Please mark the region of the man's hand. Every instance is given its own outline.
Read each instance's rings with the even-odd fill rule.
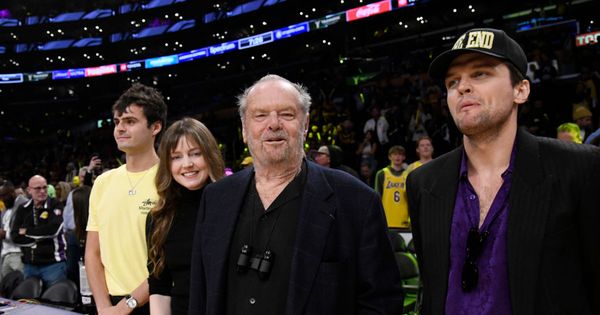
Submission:
[[[113,306],[98,310],[98,315],[127,315],[131,313],[133,311],[126,305],[124,297],[118,304]]]
[[[6,231],[4,229],[0,228],[0,240],[2,240],[6,238]]]
[[[19,235],[26,235],[27,229],[28,228],[19,228]]]
[[[92,156],[88,168],[88,172],[92,173],[94,169],[98,169],[102,167],[101,166],[102,160],[97,156]]]

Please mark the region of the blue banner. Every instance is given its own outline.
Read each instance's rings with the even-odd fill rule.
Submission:
[[[85,77],[85,70],[84,68],[80,68],[78,69],[58,70],[52,71],[52,78],[53,80],[57,80],[75,78],[80,78]]]
[[[274,32],[270,31],[265,33],[245,38],[238,40],[238,46],[240,50],[243,49],[249,48],[273,42],[274,38],[273,37],[273,33]]]
[[[220,54],[237,49],[237,41],[230,41],[232,42],[221,43],[223,44],[208,47],[209,55],[215,55]]]
[[[5,84],[22,83],[23,81],[23,73],[16,73],[14,74],[0,74],[0,84]]]
[[[153,68],[160,67],[177,64],[179,62],[178,57],[177,55],[168,55],[170,56],[166,56],[154,58],[150,58],[145,60],[145,68]]]
[[[309,26],[308,22],[304,22],[286,27],[273,31],[276,40],[280,39],[287,38],[301,34],[309,31]]]
[[[193,50],[189,52],[177,54],[179,62],[184,62],[191,61],[197,59],[203,58],[208,56],[208,52],[206,48],[202,48],[202,49]]]

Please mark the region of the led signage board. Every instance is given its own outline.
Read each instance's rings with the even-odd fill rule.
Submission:
[[[273,42],[273,32],[271,31],[265,33],[245,38],[238,40],[238,47],[240,50],[262,45],[268,43]]]
[[[55,80],[65,79],[78,78],[85,77],[85,69],[81,68],[77,69],[60,70],[52,71],[52,79]]]
[[[142,69],[144,66],[144,61],[129,61],[131,62],[123,63],[119,64],[119,72],[128,72],[130,71]]]
[[[0,84],[7,84],[22,83],[23,81],[23,73],[15,73],[13,74],[0,74]]]
[[[117,68],[116,64],[112,64],[110,65],[105,65],[97,67],[91,67],[85,68],[85,77],[93,77],[100,76],[117,73]]]
[[[587,33],[583,34],[580,34],[576,36],[576,42],[575,42],[577,47],[596,44],[600,41],[600,31],[596,31],[596,32]]]
[[[310,28],[312,30],[323,29],[336,24],[340,22],[341,21],[343,21],[344,13],[340,13],[328,15],[326,17],[318,19],[311,21]]]
[[[208,56],[208,52],[206,48],[201,48],[203,49],[199,49],[193,50],[189,52],[181,53],[177,55],[178,57],[179,62],[185,62],[194,60],[206,57]]]
[[[177,64],[179,60],[177,55],[168,55],[170,56],[165,56],[154,58],[150,58],[145,60],[145,68],[153,68],[160,67]]]
[[[275,36],[275,40],[292,37],[309,31],[309,26],[308,22],[304,22],[302,23],[301,23],[282,28],[274,31],[273,32]]]
[[[52,75],[52,72],[50,71],[41,71],[37,72],[31,73],[26,73],[25,76],[26,81],[33,82],[41,81],[49,79],[51,79]]]
[[[386,0],[377,2],[360,7],[346,11],[346,18],[347,22],[350,22],[361,19],[366,18],[383,13],[391,11],[392,7],[391,6],[391,0]]]
[[[229,41],[231,42],[226,42],[219,45],[212,46],[208,47],[208,51],[210,56],[220,54],[237,49],[237,41]]]

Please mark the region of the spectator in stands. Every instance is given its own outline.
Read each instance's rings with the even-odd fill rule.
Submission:
[[[363,129],[363,134],[366,134],[369,130],[374,132],[378,141],[379,151],[376,152],[375,153],[375,159],[379,160],[378,159],[377,152],[387,152],[389,140],[388,136],[389,124],[384,114],[383,116],[379,106],[372,106],[370,110],[371,118],[365,122]]]
[[[343,163],[344,155],[341,148],[335,145],[323,145],[315,152],[314,157],[314,161],[318,164],[324,167],[342,170],[360,179],[358,173],[353,169]]]
[[[591,111],[585,106],[576,106],[573,111],[573,120],[578,126],[580,130],[581,135],[581,139],[585,140],[589,134],[593,132],[593,128],[592,115]]]
[[[372,170],[376,169],[377,163],[376,158],[376,154],[379,148],[379,142],[375,132],[371,130],[367,130],[365,133],[362,141],[357,148],[356,153],[359,157],[360,164],[365,163],[369,163]]]
[[[305,159],[303,147],[308,126],[311,98],[305,88],[277,75],[266,75],[246,90],[239,98],[239,108],[242,124],[242,134],[254,159],[254,168],[243,170],[206,187],[200,207],[204,217],[196,233],[193,251],[189,314],[363,314],[367,313],[398,314],[402,311],[402,294],[398,271],[387,235],[381,204],[378,195],[356,179],[343,173],[319,167]]]
[[[11,226],[14,214],[19,207],[20,206],[29,200],[23,195],[16,195],[14,186],[11,181],[4,180],[0,188],[0,200],[5,204],[5,209],[2,214],[2,226],[0,229],[0,239],[2,242],[1,258],[2,260],[0,272],[0,279],[4,278],[4,276],[13,271],[19,271],[23,272],[22,251],[13,241],[10,236],[11,234]]]
[[[21,187],[15,187],[15,194],[18,196],[25,196],[23,197],[27,198],[27,194],[26,194],[24,189]]]
[[[185,118],[172,124],[163,135],[158,152],[160,160],[156,180],[156,184],[159,197],[158,203],[147,218],[148,233],[148,260],[150,303],[151,314],[187,314],[188,309],[192,243],[201,195],[206,185],[224,177],[224,163],[216,140],[203,123],[191,118]]]
[[[388,228],[405,228],[409,227],[408,210],[406,199],[401,197],[404,190],[406,177],[402,175],[407,166],[404,162],[406,158],[406,152],[403,146],[395,145],[390,148],[388,152],[388,157],[391,164],[378,171],[375,177],[375,189],[381,196],[387,222]]]
[[[89,166],[85,166],[79,169],[78,175],[74,177],[78,179],[80,184],[75,187],[87,186],[91,187],[95,178],[95,174],[101,174],[102,172],[101,166],[102,161],[96,153],[91,156]],[[63,214],[64,221],[68,244],[70,249],[73,246],[78,246],[79,244],[74,236],[74,232],[76,228],[74,217],[74,209],[72,197],[72,190],[67,197],[66,203]],[[77,264],[78,257],[74,263]],[[85,227],[83,229],[85,232]]]
[[[368,187],[374,188],[375,183],[374,182],[373,170],[371,170],[370,165],[369,163],[362,163],[360,166],[359,172],[361,181],[365,183]]]
[[[344,158],[344,154],[341,148],[336,145],[331,144],[326,146],[330,154],[330,158],[329,167],[335,169],[341,170],[359,179],[360,178],[357,172],[349,166],[345,164]]]
[[[423,103],[419,100],[418,106],[417,107],[411,116],[409,124],[409,131],[412,136],[412,140],[415,141],[424,136],[428,136],[429,135],[428,131],[426,127],[431,120],[432,116],[424,107]]]
[[[74,230],[70,233],[65,233],[67,237],[67,243],[68,247],[67,252],[67,266],[68,264],[67,277],[76,283],[80,283],[79,272],[79,262],[82,258],[82,253],[85,253],[86,230],[85,232],[88,217],[89,207],[89,198],[91,190],[91,187],[85,185],[76,188],[71,192],[73,212]]]
[[[68,183],[71,182],[72,182],[73,178],[77,175],[77,168],[76,168],[74,163],[73,162],[69,162],[66,166],[66,173],[64,181]]]
[[[600,146],[600,128],[598,128],[598,129],[588,136],[585,142],[583,143],[587,144],[590,144],[598,146]]]
[[[538,136],[543,136],[547,137],[552,135],[552,131],[550,128],[551,125],[550,120],[550,116],[547,111],[544,104],[543,100],[537,99],[530,103],[524,104],[522,108],[522,112],[520,117],[521,125],[525,127],[531,134]]]
[[[407,175],[414,170],[419,167],[426,163],[427,163],[433,159],[434,147],[433,149],[432,139],[427,136],[423,136],[416,140],[416,151],[418,158],[420,159],[410,164],[407,168]]]
[[[82,186],[75,189],[72,194],[73,198],[73,205],[75,228],[75,235],[78,242],[78,245],[80,248],[79,252],[80,254],[85,252],[85,245],[87,233],[86,230],[89,214],[89,198],[91,191],[91,187],[87,186]]]
[[[67,198],[71,190],[71,186],[69,182],[61,181],[59,182],[58,182],[55,188],[56,192],[56,199],[64,206],[67,200]]]
[[[113,134],[118,147],[126,156],[126,164],[104,173],[97,178],[91,192],[85,256],[86,271],[98,313],[146,314],[150,311],[146,304],[149,297],[148,287],[147,250],[145,227],[146,216],[157,203],[158,197],[154,181],[158,167],[159,159],[154,148],[155,141],[165,124],[167,107],[160,92],[155,89],[136,83],[121,95],[113,106],[114,129]]]
[[[75,222],[74,217],[73,194],[72,190],[67,197],[67,198],[63,213],[63,217],[65,233],[67,236],[67,240],[70,246],[71,246],[68,235],[74,233],[76,225]],[[87,167],[83,167],[79,170],[79,174],[74,178],[81,178],[81,179],[85,178],[85,174],[87,173]],[[84,185],[83,181],[80,181],[80,185],[77,187],[88,186],[90,185]]]
[[[330,153],[328,148],[325,144],[318,149],[314,156],[314,161],[318,164],[324,167],[330,167],[331,158],[330,157]]]
[[[81,179],[80,185],[69,193],[66,200],[66,204],[64,208],[63,216],[65,236],[67,243],[67,271],[69,279],[75,281],[79,279],[79,261],[83,252],[81,250],[81,240],[77,236],[77,223],[75,219],[75,206],[73,198],[74,191],[82,187],[86,187],[90,188],[91,176],[87,171],[90,167],[87,166],[80,168],[78,175],[73,178]],[[79,226],[79,229],[85,230],[86,221],[83,226]],[[87,210],[88,206],[86,204],[86,214],[85,218],[87,219]]]
[[[248,156],[244,158],[240,164],[241,167],[243,168],[252,167],[253,165],[253,160],[251,156]]]
[[[464,145],[414,171],[407,179],[408,198],[415,246],[423,283],[423,314],[548,314],[553,313],[596,314],[600,313],[600,250],[600,240],[597,230],[600,225],[600,194],[596,191],[600,184],[600,150],[590,146],[574,145],[548,138],[536,137],[517,127],[517,108],[526,101],[530,93],[530,82],[525,79],[527,58],[519,44],[502,31],[488,28],[469,30],[457,39],[453,47],[435,58],[430,67],[430,76],[444,82],[450,111],[463,137]]]
[[[557,139],[565,141],[570,142],[581,144],[582,142],[580,130],[578,125],[573,123],[562,123],[557,129]]]
[[[357,144],[356,133],[354,130],[354,126],[353,122],[349,119],[345,119],[341,124],[341,128],[337,134],[337,139],[336,143],[342,150],[344,158],[343,159],[349,166],[355,168],[359,165],[356,161],[355,156],[355,152],[357,148]]]
[[[84,167],[79,171],[79,175],[82,185],[86,185],[92,187],[94,182],[97,177],[104,172],[102,165],[102,160],[98,153],[93,153],[90,159],[89,165]],[[82,171],[85,170],[85,172]]]
[[[403,143],[406,139],[406,122],[403,116],[405,109],[401,108],[399,101],[393,101],[391,104],[390,109],[385,112],[385,117],[389,124],[388,135],[390,145],[391,144]]]
[[[46,288],[67,277],[66,254],[66,243],[63,233],[62,206],[56,199],[48,197],[47,191],[48,185],[46,179],[38,174],[29,179],[28,193],[32,196],[31,200],[19,207],[15,212],[10,231],[10,236],[14,243],[21,248],[23,254],[22,258],[24,263],[24,274],[26,278],[34,276],[40,278]]]
[[[47,196],[51,198],[56,199],[56,191],[54,185],[50,184],[47,184]]]

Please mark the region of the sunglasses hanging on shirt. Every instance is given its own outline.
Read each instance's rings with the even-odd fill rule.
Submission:
[[[477,285],[479,276],[479,272],[477,264],[477,260],[482,252],[483,244],[489,235],[488,231],[479,232],[477,228],[471,228],[468,233],[466,252],[466,258],[462,273],[461,286],[464,292],[472,291]]]

